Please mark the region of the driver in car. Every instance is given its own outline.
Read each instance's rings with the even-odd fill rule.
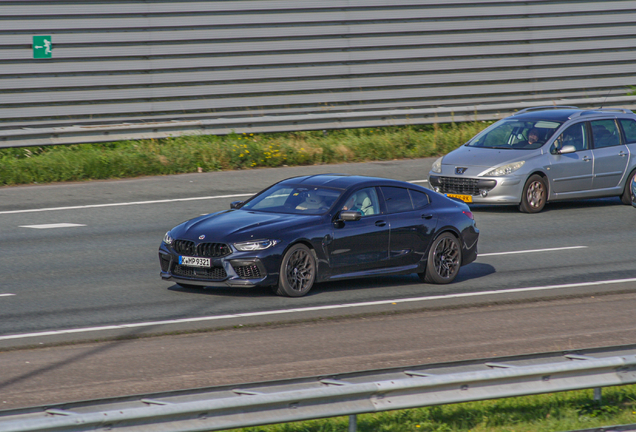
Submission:
[[[342,209],[344,211],[357,211],[362,213],[361,208],[356,205],[356,195],[354,194],[349,198],[345,204]]]
[[[540,143],[538,143],[539,139],[539,132],[537,128],[532,128],[528,133],[528,140],[526,141],[522,141],[517,143],[512,147],[519,148],[523,148],[533,146]]]

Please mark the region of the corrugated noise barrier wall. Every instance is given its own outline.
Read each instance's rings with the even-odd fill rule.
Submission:
[[[64,143],[64,133],[94,134],[92,141],[113,140],[103,133],[108,127],[125,135],[143,134],[215,133],[336,128],[497,118],[527,106],[562,104],[590,107],[635,107],[636,97],[628,94],[636,84],[636,1],[448,0],[259,0],[163,1],[159,0],[59,1],[0,1],[0,147]]]

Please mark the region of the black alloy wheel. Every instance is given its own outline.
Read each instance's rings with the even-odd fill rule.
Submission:
[[[460,243],[457,237],[449,232],[445,232],[435,239],[430,249],[427,261],[426,271],[419,275],[422,280],[427,283],[446,284],[452,282],[456,277],[460,269],[462,256]]]
[[[537,213],[542,211],[547,201],[547,186],[546,181],[542,176],[535,174],[528,178],[524,186],[521,199],[521,202],[519,206],[520,211],[526,213]]]
[[[312,287],[314,283],[316,275],[316,262],[313,252],[306,246],[302,244],[296,244],[289,249],[283,257],[281,264],[279,276],[279,282],[274,291],[277,295],[293,297],[299,297],[305,295]]]

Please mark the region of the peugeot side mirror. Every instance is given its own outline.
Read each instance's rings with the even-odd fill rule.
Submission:
[[[231,209],[239,209],[246,203],[243,201],[235,201],[231,203],[230,206]]]
[[[576,151],[576,148],[572,145],[565,145],[559,150],[558,151],[559,154],[565,154],[572,153]]]

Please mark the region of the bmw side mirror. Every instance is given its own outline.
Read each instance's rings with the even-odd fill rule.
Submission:
[[[361,219],[362,215],[360,212],[356,211],[342,211],[340,214],[340,220],[345,221],[357,221]]]
[[[235,201],[231,203],[230,206],[231,209],[239,209],[243,206],[245,202],[243,201]]]

